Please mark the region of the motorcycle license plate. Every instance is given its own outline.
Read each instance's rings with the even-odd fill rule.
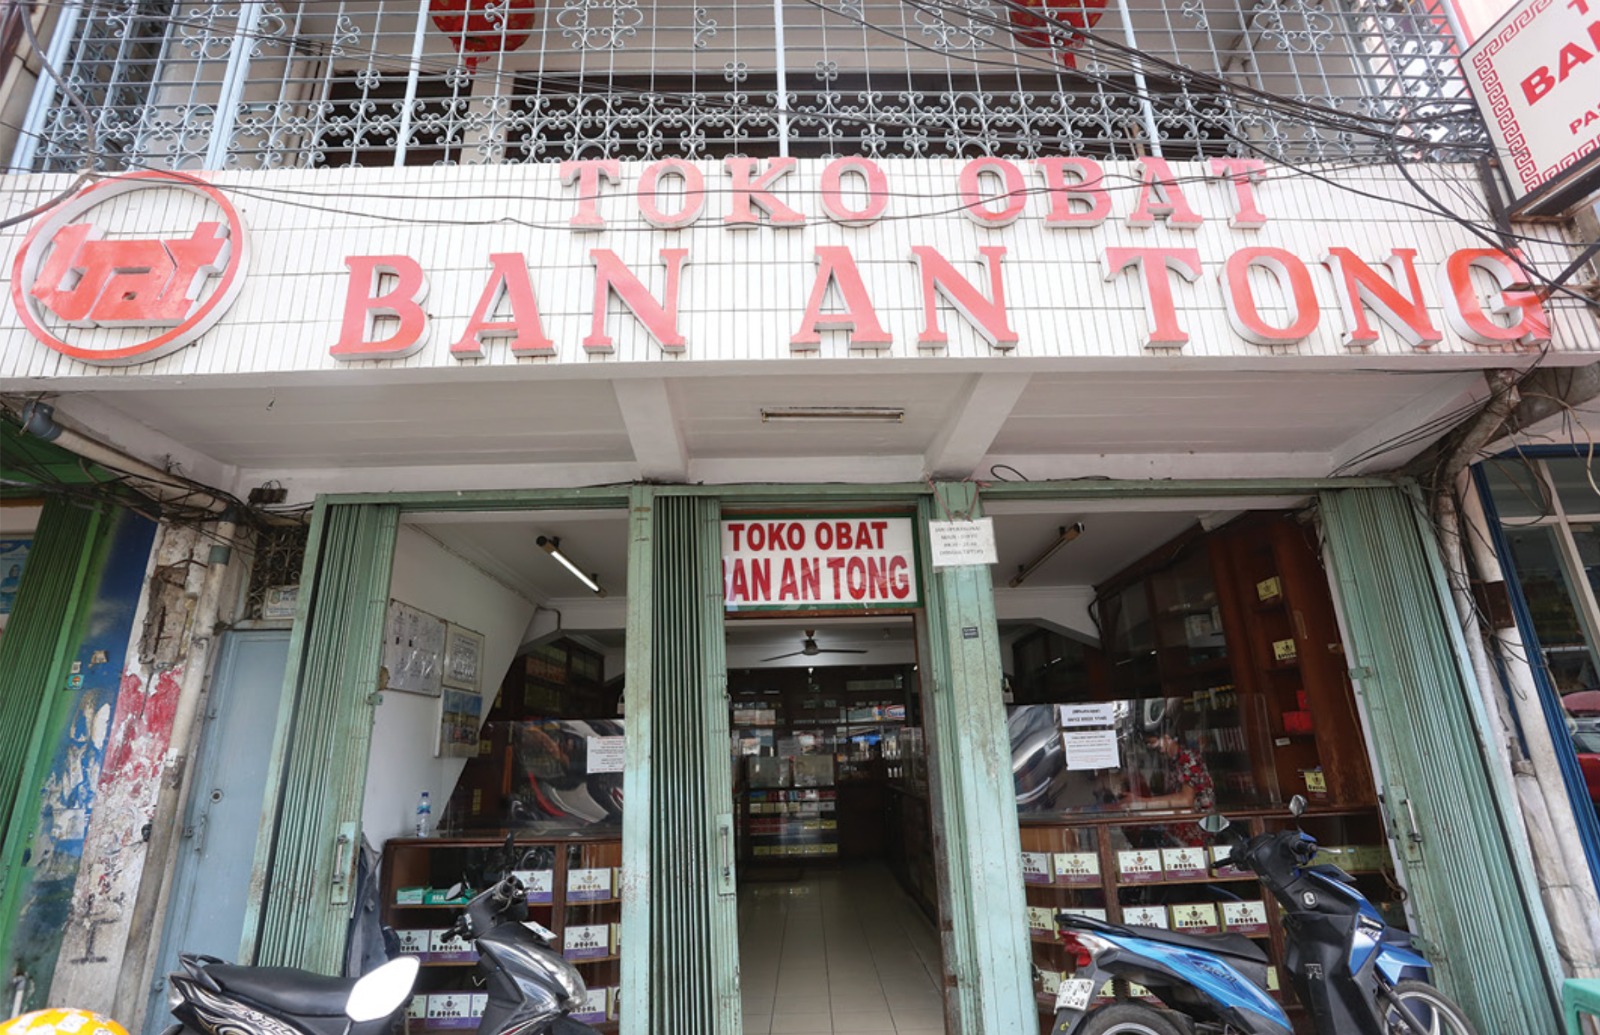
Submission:
[[[1055,1005],[1055,1010],[1087,1010],[1094,993],[1094,981],[1087,979],[1068,979],[1060,982]]]

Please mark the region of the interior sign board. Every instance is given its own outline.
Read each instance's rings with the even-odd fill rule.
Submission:
[[[727,610],[861,610],[919,606],[920,599],[912,518],[877,515],[837,515],[818,518],[798,518],[790,516],[731,518],[722,522],[723,583]]]
[[[996,543],[992,518],[982,518],[973,520],[929,521],[932,567],[939,568],[973,565],[990,565],[998,562]]]
[[[1462,61],[1465,75],[1487,124],[1517,203],[1542,199],[1579,176],[1600,171],[1600,0],[1522,0],[1466,51]]]

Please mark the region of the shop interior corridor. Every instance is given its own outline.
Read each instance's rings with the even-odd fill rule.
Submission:
[[[936,930],[882,863],[867,863],[808,870],[798,881],[744,883],[739,892],[739,924],[744,1031],[748,1035],[840,1035],[883,1033],[898,1035],[943,1035],[945,1030],[939,991],[940,953]]]

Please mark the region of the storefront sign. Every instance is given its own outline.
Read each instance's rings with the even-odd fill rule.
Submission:
[[[248,244],[244,225],[225,192],[188,175],[143,171],[95,183],[39,218],[15,255],[11,288],[14,308],[28,330],[49,348],[88,363],[121,366],[156,360],[197,340],[223,318],[243,287]],[[137,218],[129,218],[126,205],[115,204],[133,194],[149,195]],[[130,222],[144,229],[139,236],[127,236]]]
[[[997,550],[992,518],[982,518],[973,520],[931,521],[929,525],[932,567],[939,568],[973,565],[990,565],[998,562]]]
[[[747,159],[511,166],[497,170],[498,193],[480,198],[448,170],[397,170],[374,192],[371,171],[270,172],[276,190],[250,194],[249,219],[274,240],[244,271],[244,226],[228,202],[230,186],[253,187],[245,173],[154,179],[150,173],[104,180],[38,221],[24,239],[0,234],[15,263],[11,295],[22,326],[0,329],[0,376],[82,376],[105,364],[151,364],[153,374],[333,371],[353,363],[429,367],[879,358],[1275,357],[1476,356],[1482,350],[1531,350],[1553,340],[1561,349],[1600,350],[1600,337],[1577,309],[1544,308],[1518,258],[1492,249],[1453,221],[1419,214],[1411,186],[1363,173],[1349,186],[1283,175],[1249,158],[1180,163],[1149,156],[1127,163],[1066,156],[1034,160]],[[1565,265],[1565,242],[1526,240],[1527,261],[1549,269]],[[310,225],[295,202],[305,192],[328,198],[334,212]],[[1458,173],[1417,168],[1422,186],[1455,190]],[[1563,81],[1555,63],[1550,98],[1600,64],[1590,60]],[[418,220],[416,198],[445,199],[444,215]],[[188,343],[198,348],[179,365],[158,360]],[[91,366],[61,367],[59,353]]]
[[[1517,200],[1556,188],[1562,182],[1600,167],[1600,0],[1522,0],[1467,50],[1462,61],[1463,70],[1488,127]]]
[[[728,610],[788,610],[863,609],[917,606],[920,601],[912,519],[908,517],[836,516],[824,518],[752,517],[725,520],[722,524],[723,576],[725,603]]]

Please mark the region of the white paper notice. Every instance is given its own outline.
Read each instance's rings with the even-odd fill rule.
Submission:
[[[591,774],[598,773],[623,772],[625,767],[625,736],[613,736],[609,737],[587,737],[587,772]]]
[[[1066,760],[1066,769],[1071,770],[1090,770],[1120,768],[1116,730],[1073,730],[1062,733]]]
[[[969,521],[933,521],[929,523],[930,542],[932,549],[932,567],[937,568],[971,565],[986,565],[998,563],[997,550],[992,519],[983,518]]]
[[[1060,727],[1066,729],[1107,726],[1114,725],[1113,705],[1109,703],[1092,704],[1058,705],[1058,715]]]

